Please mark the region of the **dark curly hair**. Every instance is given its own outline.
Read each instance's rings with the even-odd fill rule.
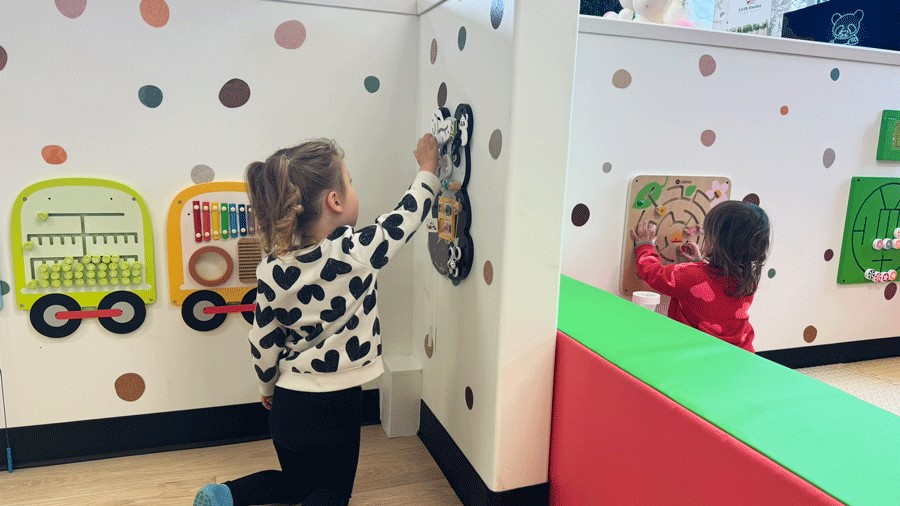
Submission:
[[[766,262],[770,240],[770,226],[768,217],[764,210],[754,204],[737,201],[725,201],[712,208],[706,217],[704,224],[704,242],[703,249],[710,266],[720,271],[721,275],[728,279],[726,294],[733,297],[744,297],[754,294],[758,287],[763,266]]]

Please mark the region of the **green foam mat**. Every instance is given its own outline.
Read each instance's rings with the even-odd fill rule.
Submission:
[[[900,504],[900,417],[793,370],[781,366],[579,281],[563,276],[561,280],[558,329],[636,378],[842,502],[854,505]]]

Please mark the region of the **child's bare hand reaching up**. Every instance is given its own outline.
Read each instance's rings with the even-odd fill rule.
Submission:
[[[677,254],[681,257],[690,262],[699,262],[703,260],[699,245],[692,241],[688,241],[683,244],[682,248],[677,249]]]
[[[639,223],[636,229],[631,231],[631,235],[637,247],[642,244],[651,244],[655,246],[656,242],[657,225],[644,221]]]
[[[417,147],[414,153],[421,170],[436,174],[438,166],[438,147],[435,138],[430,134],[426,134],[417,142]]]

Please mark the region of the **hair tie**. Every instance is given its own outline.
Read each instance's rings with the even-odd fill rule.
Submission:
[[[293,209],[297,214],[302,214],[304,211],[304,207],[302,204],[298,204],[294,206]]]

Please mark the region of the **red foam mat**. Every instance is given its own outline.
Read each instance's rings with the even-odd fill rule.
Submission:
[[[841,504],[832,497],[620,369],[559,331],[558,335],[552,421],[550,465],[550,504],[562,506],[617,504],[716,505],[802,504],[806,505]]]

